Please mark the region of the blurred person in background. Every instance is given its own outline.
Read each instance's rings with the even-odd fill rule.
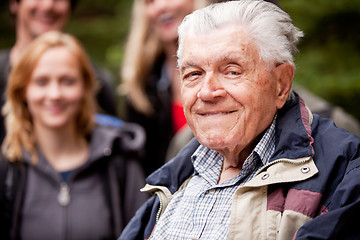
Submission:
[[[121,74],[122,85],[120,89],[126,100],[125,113],[127,121],[138,123],[145,128],[147,138],[145,150],[146,156],[142,163],[146,176],[162,165],[168,159],[167,155],[173,155],[169,148],[170,142],[176,138],[181,138],[189,132],[183,111],[180,95],[180,80],[177,65],[176,55],[178,34],[177,29],[184,17],[197,8],[207,5],[207,0],[135,0],[133,4],[131,26],[125,53]],[[187,137],[179,142],[188,142]]]
[[[4,94],[9,74],[12,66],[27,46],[33,39],[46,32],[52,30],[62,31],[65,26],[68,22],[71,15],[77,3],[77,0],[9,0],[9,9],[15,20],[16,36],[16,41],[13,47],[6,49],[0,51],[0,109],[3,105],[5,100]],[[92,66],[96,72],[97,78],[99,81],[99,90],[97,94],[98,112],[108,114],[113,116],[117,116],[117,112],[115,92],[113,91],[115,84],[115,80],[108,70],[105,69],[92,62]],[[5,130],[3,116],[0,116],[0,144],[5,136]]]
[[[137,159],[144,142],[145,134],[139,125],[126,123],[118,128],[95,124],[96,101],[95,96],[98,83],[86,54],[79,42],[70,35],[55,31],[50,31],[41,35],[29,44],[22,52],[13,65],[6,91],[6,101],[3,111],[5,117],[7,134],[2,145],[0,163],[0,239],[7,239],[116,239],[137,208],[147,199],[147,195],[138,191],[144,183],[145,176]]]

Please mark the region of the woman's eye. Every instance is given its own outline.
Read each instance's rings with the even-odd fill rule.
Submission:
[[[61,83],[62,83],[66,85],[71,85],[75,83],[76,81],[77,80],[71,77],[65,77],[61,79]]]
[[[45,86],[47,84],[48,80],[48,79],[44,77],[39,77],[41,78],[37,78],[33,81],[36,85],[41,86]]]

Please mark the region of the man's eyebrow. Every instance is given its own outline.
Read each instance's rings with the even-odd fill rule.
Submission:
[[[240,60],[244,58],[242,54],[238,54],[234,53],[232,54],[218,58],[217,61],[220,62],[224,62],[222,63],[229,62],[239,62],[243,63],[243,59],[242,61]],[[197,64],[191,60],[186,62],[179,68],[180,72],[181,72],[185,71],[187,68],[198,67],[198,64]]]
[[[231,55],[225,56],[220,59],[218,59],[222,62],[229,62],[240,61],[241,58],[242,60],[242,55],[233,54]]]
[[[196,64],[190,61],[191,62],[186,62],[185,64],[180,67],[180,72],[182,72],[188,68],[194,67],[198,66]]]

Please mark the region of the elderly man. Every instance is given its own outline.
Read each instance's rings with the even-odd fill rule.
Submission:
[[[360,236],[360,229],[355,226],[354,217],[360,213],[360,168],[360,138],[336,127],[332,121],[311,113],[304,102],[291,88],[294,71],[293,55],[302,32],[294,27],[289,16],[274,4],[253,0],[243,0],[216,4],[195,12],[186,18],[179,29],[178,63],[182,81],[182,97],[186,118],[196,138],[189,143],[173,160],[147,178],[147,186],[142,190],[151,192],[155,195],[140,209],[118,239],[313,239],[352,239]]]

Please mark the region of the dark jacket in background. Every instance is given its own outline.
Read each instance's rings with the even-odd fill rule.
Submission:
[[[17,169],[12,172],[19,176],[13,181],[15,191],[13,199],[8,199],[9,183],[2,183],[3,197],[0,201],[0,239],[7,239],[5,235],[10,235],[12,239],[95,239],[116,239],[135,212],[147,199],[148,195],[138,191],[144,184],[145,177],[137,160],[139,148],[143,146],[144,136],[143,130],[133,124],[124,124],[121,129],[97,125],[89,139],[90,147],[90,155],[87,162],[75,170],[69,177],[68,181],[64,181],[59,173],[55,171],[41,153],[38,165],[31,164],[29,156],[24,153],[23,164],[11,163],[9,169]],[[69,189],[70,201],[60,205],[59,194],[65,186]],[[9,170],[5,177],[5,182],[12,178]],[[30,218],[40,213],[42,217],[35,219]],[[27,217],[27,221],[21,218],[25,213]],[[3,157],[0,161],[7,161]]]
[[[147,116],[139,112],[133,107],[129,101],[126,102],[126,118],[128,122],[135,122],[142,126],[145,129],[147,141],[146,139],[145,150],[146,152],[145,157],[142,161],[143,170],[147,176],[164,164],[169,144],[174,134],[171,111],[172,97],[170,81],[164,67],[164,57],[160,57],[156,63],[149,76],[146,83],[146,94],[155,110],[153,116]]]

